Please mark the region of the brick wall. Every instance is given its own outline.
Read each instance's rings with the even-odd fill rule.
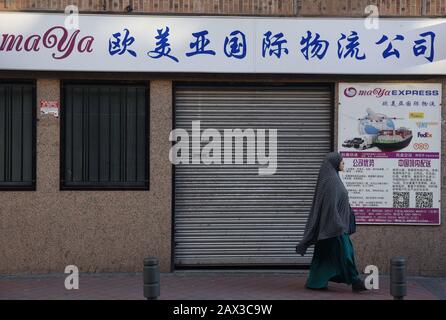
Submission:
[[[86,11],[125,12],[127,6],[132,5],[134,13],[194,14],[227,14],[256,15],[276,15],[281,16],[294,14],[295,4],[296,0],[74,0],[70,1],[62,0],[57,1],[55,0],[6,0],[6,4],[7,10],[50,10],[61,11],[66,5],[71,4],[78,6],[81,12]],[[5,9],[5,0],[0,0],[0,9]]]
[[[343,0],[334,1],[320,0],[304,0],[299,1],[300,7],[298,10],[302,16],[317,16],[321,15],[326,16],[365,16],[364,10],[369,5],[374,5],[378,7],[380,16],[419,16],[423,14],[423,5],[429,3],[446,2],[444,1],[434,1],[412,0],[349,0],[351,1]],[[435,14],[436,11],[432,11],[431,14]]]
[[[364,9],[368,4],[378,5],[380,16],[446,16],[446,0],[69,0],[0,0],[0,10],[31,10],[62,11],[67,5],[72,4],[77,5],[81,12],[109,12],[120,13],[125,12],[127,7],[131,5],[134,13],[189,14],[224,15],[249,15],[272,16],[365,16]]]

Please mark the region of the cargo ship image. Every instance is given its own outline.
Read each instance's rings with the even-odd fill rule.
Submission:
[[[406,128],[402,127],[395,130],[380,130],[374,141],[374,146],[378,147],[381,151],[394,151],[402,149],[408,146],[413,138],[412,131]]]

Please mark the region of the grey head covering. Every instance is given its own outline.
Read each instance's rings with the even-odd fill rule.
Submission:
[[[319,240],[335,237],[349,232],[350,214],[350,207],[349,203],[348,192],[339,176],[339,165],[342,160],[342,156],[336,152],[332,152],[327,154],[320,168],[310,213],[307,222],[303,238],[300,243],[296,246],[296,253],[303,255],[306,253],[308,247],[314,244]]]

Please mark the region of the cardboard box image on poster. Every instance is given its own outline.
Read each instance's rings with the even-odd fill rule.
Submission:
[[[349,193],[350,203],[355,213],[358,224],[393,224],[440,225],[441,173],[441,83],[339,83],[338,151],[343,155],[346,170],[340,174]]]

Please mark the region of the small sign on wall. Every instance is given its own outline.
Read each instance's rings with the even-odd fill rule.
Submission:
[[[40,108],[41,114],[51,114],[55,117],[57,118],[59,114],[59,101],[41,100],[40,101]]]

